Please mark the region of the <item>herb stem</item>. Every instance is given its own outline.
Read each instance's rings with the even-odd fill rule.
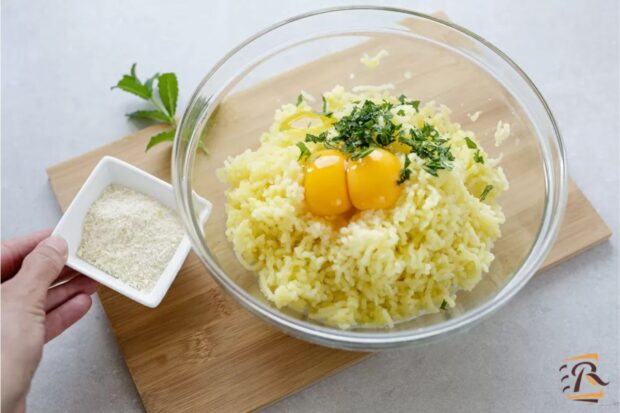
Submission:
[[[166,115],[168,119],[168,123],[172,126],[176,126],[176,121],[168,112],[161,103],[157,101],[153,96],[149,100],[158,110]]]
[[[493,188],[493,185],[489,185],[491,184],[487,185],[486,186],[483,191],[479,197],[480,201],[484,201]]]

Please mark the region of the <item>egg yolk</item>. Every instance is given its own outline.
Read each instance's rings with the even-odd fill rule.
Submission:
[[[349,160],[347,171],[347,178],[348,194],[353,205],[360,210],[392,208],[397,201],[401,191],[401,187],[397,183],[400,174],[401,166],[399,159],[389,151],[382,149],[374,149],[370,154],[358,160]]]
[[[343,153],[337,150],[322,150],[314,153],[306,163],[305,168],[304,186],[305,190],[305,200],[308,208],[313,214],[321,216],[339,215],[349,211],[352,207],[348,194],[347,183],[346,159]]]

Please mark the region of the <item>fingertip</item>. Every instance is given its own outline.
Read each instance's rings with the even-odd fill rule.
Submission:
[[[67,260],[68,254],[68,246],[66,241],[59,237],[52,236],[39,243],[24,259],[16,278],[34,287],[34,290],[39,292],[33,298],[38,299],[44,294],[61,273]]]
[[[88,310],[89,310],[92,304],[92,299],[90,295],[86,293],[81,293],[76,296],[73,299],[76,310],[79,309],[83,309],[85,314]]]
[[[80,293],[76,298],[75,306],[76,308],[76,315],[79,315],[78,320],[84,316],[90,309],[92,305],[92,296],[87,293]]]

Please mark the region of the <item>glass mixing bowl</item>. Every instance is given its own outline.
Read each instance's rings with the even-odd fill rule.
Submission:
[[[290,334],[305,340],[337,348],[361,350],[378,350],[425,342],[472,325],[503,305],[521,289],[543,262],[555,239],[565,208],[567,193],[566,161],[558,127],[541,94],[521,69],[496,47],[468,30],[437,18],[410,11],[391,8],[350,7],[321,10],[294,17],[266,29],[245,41],[218,62],[197,87],[180,122],[174,144],[172,174],[179,210],[196,253],[210,273],[233,298],[253,313]],[[474,132],[491,157],[503,156],[501,163],[511,187],[498,199],[506,215],[501,237],[494,246],[495,259],[489,271],[472,291],[458,293],[455,308],[399,323],[391,328],[341,330],[326,326],[285,309],[280,310],[267,301],[258,288],[257,277],[241,265],[226,237],[225,185],[217,178],[216,172],[228,157],[259,146],[260,135],[272,124],[274,111],[286,102],[294,103],[301,89],[317,97],[339,84],[349,89],[357,85],[378,85],[388,83],[395,84],[394,94],[424,101],[434,100],[451,108],[453,121]],[[191,195],[193,190],[213,203],[213,211],[205,226],[201,226]],[[495,146],[494,133],[499,120],[511,124],[511,137],[499,147]],[[370,69],[359,62],[364,52],[373,57],[383,48],[389,53],[376,68]],[[201,138],[208,152],[207,156],[198,148]],[[479,111],[479,120],[470,120]]]

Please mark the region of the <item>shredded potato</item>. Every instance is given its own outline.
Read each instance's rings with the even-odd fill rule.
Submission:
[[[417,111],[409,105],[401,105],[388,88],[357,89],[360,93],[350,92],[339,86],[324,95],[334,118],[338,119],[350,113],[356,101],[386,99],[394,103],[394,122],[402,123],[405,130],[429,123],[448,139],[455,158],[453,170],[441,170],[436,178],[422,169],[423,161],[414,154],[410,154],[412,174],[393,209],[360,211],[343,223],[333,219],[315,216],[308,211],[304,202],[303,167],[298,161],[300,134],[281,129],[282,122],[300,112],[313,110],[305,101],[299,105],[288,104],[276,111],[273,125],[261,138],[261,146],[255,151],[248,150],[226,161],[218,175],[231,186],[227,191],[227,235],[240,259],[257,274],[262,292],[277,308],[288,307],[318,321],[341,328],[387,326],[422,314],[438,312],[443,305],[453,306],[458,289],[470,290],[477,284],[494,259],[491,250],[505,218],[496,199],[509,185],[497,160],[489,159],[483,149],[478,146],[486,162],[478,163],[473,160],[474,151],[466,146],[465,136],[475,140],[473,133],[462,130],[459,124],[451,122],[449,108],[429,102]],[[489,184],[494,188],[483,201],[478,197]],[[310,150],[321,149],[320,144],[308,143]],[[402,165],[405,155],[398,154]]]

